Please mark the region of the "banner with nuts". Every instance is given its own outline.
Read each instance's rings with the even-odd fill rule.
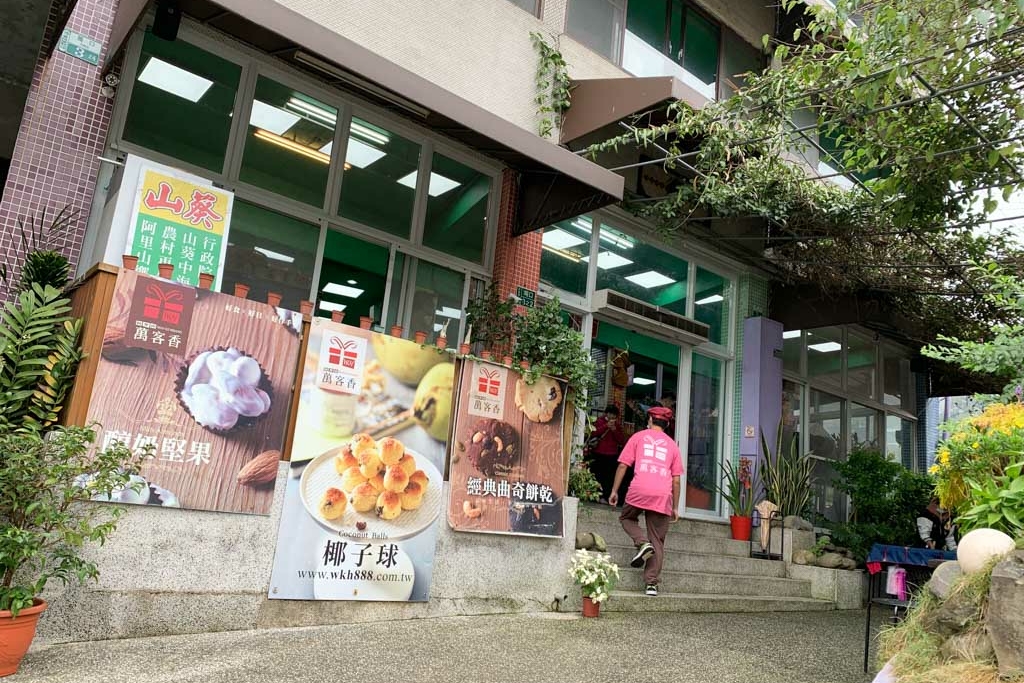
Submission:
[[[406,340],[317,318],[310,324],[289,474],[269,594],[270,599],[315,600],[422,601],[428,600],[443,493],[443,474],[456,370],[450,353]]]
[[[460,367],[449,475],[451,491],[448,513],[449,525],[457,531],[559,537],[563,534],[562,497],[565,493],[563,439],[565,415],[566,382],[546,376],[529,377],[505,366],[467,359]]]
[[[104,448],[117,441],[136,451],[151,452],[133,486],[111,496],[114,502],[265,515],[269,514],[288,421],[298,358],[302,320],[299,313],[130,271],[122,271],[115,282],[86,421],[99,424],[99,445]]]

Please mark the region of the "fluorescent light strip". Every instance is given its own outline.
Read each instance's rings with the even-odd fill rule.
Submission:
[[[138,77],[138,81],[195,103],[199,101],[214,82],[152,56]]]
[[[634,244],[630,241],[616,236],[604,229],[601,229],[600,234],[600,238],[621,248],[633,248]]]
[[[439,174],[431,172],[429,184],[428,193],[432,197],[441,195],[462,184]],[[396,181],[400,184],[415,189],[416,185],[418,171],[414,171]]]
[[[821,353],[830,353],[841,350],[842,346],[838,343],[830,341],[814,344],[809,344],[808,348]]]
[[[352,298],[357,298],[364,293],[365,290],[335,283],[328,283],[322,290],[322,292]]]
[[[292,97],[285,106],[314,118],[332,128],[337,124],[337,114],[330,111],[298,98]]]
[[[368,141],[377,143],[385,146],[390,140],[390,136],[383,132],[370,127],[361,123],[357,120],[353,119],[350,125],[350,133],[361,137]]]
[[[542,249],[550,253],[554,254],[571,261],[576,262],[583,260],[580,254],[563,250],[556,249],[542,243]]]
[[[676,281],[658,272],[652,270],[641,273],[628,276],[624,278],[641,287],[648,289],[676,283]]]
[[[647,378],[633,377],[633,384],[644,386],[656,384],[656,380]]]
[[[542,240],[542,243],[555,249],[562,250],[587,243],[586,241],[575,236],[562,229],[556,228],[544,232]]]
[[[299,116],[272,106],[259,100],[253,100],[249,124],[255,127],[263,129],[277,135],[282,135],[300,120]]]
[[[254,247],[254,250],[270,259],[288,263],[292,263],[296,260],[294,257],[267,249],[260,247]]]
[[[695,301],[695,305],[705,305],[720,302],[724,300],[724,296],[717,294],[706,297],[703,299]]]
[[[338,303],[326,301],[321,301],[318,307],[322,310],[333,312],[334,311],[344,311],[347,305]]]
[[[782,335],[783,339],[788,339],[799,338],[803,332],[800,330],[787,330],[789,331],[784,331]]]
[[[319,151],[305,147],[297,143],[265,130],[259,129],[255,132],[255,137],[266,141],[299,154],[320,162],[326,164],[330,164],[330,156]]]

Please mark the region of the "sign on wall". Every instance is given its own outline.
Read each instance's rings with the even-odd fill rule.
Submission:
[[[450,465],[449,525],[459,531],[562,537],[563,532],[562,499],[565,492],[563,438],[566,383],[543,375],[530,385],[518,372],[496,364],[466,360],[461,365]]]
[[[121,271],[116,282],[86,421],[100,425],[99,438],[104,448],[117,440],[137,452],[151,446],[153,457],[143,464],[137,489],[116,493],[117,502],[268,515],[287,425],[300,345],[301,315],[288,310],[142,275],[132,271]]]
[[[420,601],[428,600],[443,492],[443,473],[455,375],[454,366],[447,353],[405,340],[315,318],[310,328],[291,457],[292,466],[285,497],[269,594],[270,599],[319,600]]]
[[[86,35],[65,28],[58,42],[57,50],[98,67],[102,48],[102,42]]]
[[[143,165],[140,170],[126,252],[139,258],[138,271],[147,274],[156,274],[160,263],[174,264],[174,280],[186,285],[198,286],[200,271],[215,275],[214,289],[219,289],[227,244],[234,194],[215,187],[206,180],[176,171]]]

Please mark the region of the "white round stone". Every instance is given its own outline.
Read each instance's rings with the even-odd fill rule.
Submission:
[[[992,558],[1006,554],[1015,549],[1015,541],[1008,535],[998,530],[987,528],[973,530],[968,533],[960,540],[957,550],[957,558],[963,573],[968,575],[981,571]]]

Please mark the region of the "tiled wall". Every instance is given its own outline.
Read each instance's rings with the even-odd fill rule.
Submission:
[[[78,260],[94,193],[96,177],[109,126],[112,102],[101,94],[100,68],[55,50],[48,60],[42,60],[49,42],[60,38],[52,35],[55,17],[51,10],[40,56],[37,62],[0,208],[0,261],[9,265],[16,283],[23,255],[17,219],[38,215],[45,208],[49,216],[67,206],[77,211],[77,217],[68,231],[52,245],[68,256],[74,266]],[[118,0],[79,0],[68,22],[68,28],[101,41],[105,50]],[[0,283],[0,301],[8,297]],[[100,65],[106,55],[101,53]]]
[[[742,433],[742,388],[744,329],[744,320],[748,317],[767,314],[769,301],[769,283],[765,279],[750,275],[741,275],[737,281],[737,292],[736,301],[737,309],[735,339],[735,375],[733,387],[732,462],[737,463],[739,459],[740,441]]]
[[[538,290],[542,247],[542,231],[536,231],[517,237],[512,234],[518,197],[518,173],[507,169],[503,172],[502,181],[501,206],[496,238],[493,280],[498,287],[500,295],[504,298],[515,294],[517,287],[521,286],[534,291]]]

